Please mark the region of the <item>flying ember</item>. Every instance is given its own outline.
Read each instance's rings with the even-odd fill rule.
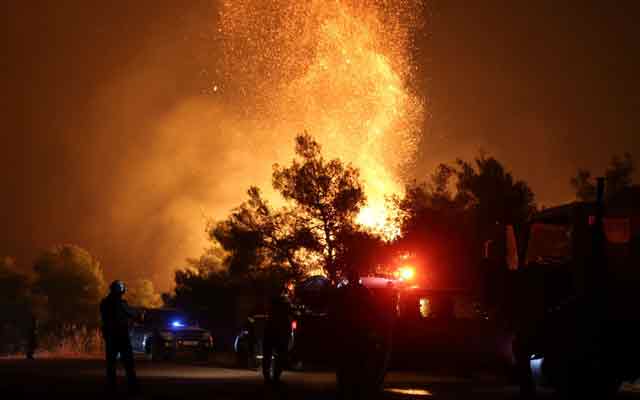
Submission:
[[[226,78],[242,96],[245,115],[257,115],[263,132],[275,132],[292,137],[305,129],[320,142],[327,157],[341,159],[352,164],[360,170],[368,202],[357,218],[358,223],[389,239],[399,235],[399,230],[393,221],[394,211],[390,209],[385,197],[391,194],[401,194],[403,187],[401,178],[402,172],[414,159],[418,134],[423,118],[421,99],[409,89],[408,83],[415,68],[410,57],[410,32],[418,23],[419,1],[328,1],[321,0],[256,2],[251,0],[225,1],[221,16],[221,28],[224,41]]]

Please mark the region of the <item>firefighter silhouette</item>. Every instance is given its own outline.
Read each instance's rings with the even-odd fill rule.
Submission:
[[[262,365],[263,375],[266,382],[278,382],[283,369],[286,367],[288,356],[288,348],[291,331],[290,320],[291,306],[285,292],[272,298],[270,310],[266,323],[264,336]]]
[[[116,385],[116,371],[118,355],[124,366],[127,378],[129,391],[135,394],[139,389],[134,364],[132,348],[129,336],[129,323],[136,315],[123,298],[126,288],[122,281],[116,280],[110,286],[110,292],[102,301],[100,305],[100,311],[102,322],[102,332],[105,344],[107,389],[111,392],[115,391]]]
[[[359,273],[355,269],[349,272],[348,281],[338,287],[334,295],[330,311],[336,337],[335,342],[337,346],[336,369],[338,399],[366,399],[373,398],[377,393],[383,379],[384,361],[376,357],[379,351],[375,336],[378,332],[376,325],[373,295],[370,290],[361,284]]]

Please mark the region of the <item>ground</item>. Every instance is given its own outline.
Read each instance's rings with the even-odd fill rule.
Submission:
[[[259,399],[307,399],[314,400],[335,399],[335,380],[331,372],[285,372],[281,387],[275,388],[264,385],[257,371],[224,368],[211,364],[199,364],[187,361],[160,363],[138,360],[137,367],[143,391],[138,398],[145,399]],[[92,359],[47,359],[31,361],[19,359],[0,359],[0,392],[4,395],[12,394],[16,398],[49,398],[53,393],[58,398],[86,398],[94,400],[105,398],[102,360]],[[475,376],[471,378],[436,377],[417,372],[391,372],[386,380],[384,398],[390,400],[412,399],[505,400],[518,398],[516,388],[496,378]],[[619,399],[640,399],[640,387],[628,384]],[[552,393],[543,392],[540,399],[553,399]],[[124,381],[121,393],[125,398]]]

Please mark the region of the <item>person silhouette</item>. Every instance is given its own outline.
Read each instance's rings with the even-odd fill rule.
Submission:
[[[102,323],[102,331],[105,347],[107,390],[112,393],[116,390],[116,375],[117,359],[119,354],[125,369],[127,378],[129,391],[134,394],[138,393],[139,388],[135,370],[132,347],[129,336],[129,321],[137,316],[134,312],[123,298],[126,287],[122,281],[117,280],[111,283],[109,293],[102,301],[100,305],[100,311]]]
[[[291,325],[290,321],[291,309],[291,305],[286,294],[282,293],[271,298],[271,305],[269,315],[266,322],[263,346],[263,353],[262,366],[265,382],[279,382],[280,375],[288,362],[288,347],[291,334]]]
[[[341,400],[354,400],[374,398],[377,387],[376,371],[378,366],[373,356],[375,351],[372,341],[372,333],[374,333],[373,302],[372,294],[369,289],[362,285],[359,272],[356,268],[351,268],[347,275],[347,281],[342,284],[334,291],[330,309],[331,324],[334,331],[337,355],[336,364],[337,397]]]

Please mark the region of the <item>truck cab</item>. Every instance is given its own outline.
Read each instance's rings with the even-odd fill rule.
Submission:
[[[637,312],[638,290],[640,283],[639,253],[640,223],[640,190],[632,187],[604,201],[601,196],[598,202],[576,202],[540,211],[520,233],[517,243],[516,263],[502,262],[503,279],[490,278],[494,282],[500,282],[501,287],[493,287],[493,292],[499,292],[497,303],[501,313],[511,325],[515,333],[514,354],[520,354],[518,364],[528,363],[536,383],[549,385],[572,398],[595,393],[597,398],[604,398],[616,392],[623,381],[633,380],[640,376],[640,364],[636,341],[640,334],[640,317]],[[515,241],[513,230],[506,229],[506,242]],[[509,246],[501,246],[502,251]]]

